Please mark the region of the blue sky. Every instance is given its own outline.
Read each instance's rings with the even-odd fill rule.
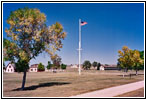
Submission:
[[[55,22],[59,22],[63,25],[64,29],[67,33],[67,36],[65,40],[63,40],[63,47],[59,53],[58,51],[58,55],[62,57],[62,62],[66,64],[77,64],[78,62],[78,50],[77,52],[78,44],[78,27],[79,29],[78,22],[81,17],[82,21],[86,21],[88,24],[82,27],[82,62],[85,60],[90,60],[91,62],[95,61],[99,62],[103,64],[116,64],[117,62],[118,55],[117,51],[119,50],[125,45],[132,49],[143,50],[144,50],[144,4],[142,3],[4,3],[3,6],[3,37],[6,37],[6,33],[4,31],[5,28],[10,26],[5,22],[10,14],[10,12],[18,9],[19,8],[29,7],[30,8],[36,8],[40,9],[40,11],[46,14],[47,18],[47,25],[51,25],[55,23]],[[30,64],[33,64],[41,62],[45,65],[47,65],[47,61],[51,59],[50,58],[48,54],[44,53],[39,55],[36,59],[31,60]]]

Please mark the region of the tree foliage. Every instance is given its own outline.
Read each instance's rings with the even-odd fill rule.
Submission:
[[[19,72],[25,72],[23,71],[29,69],[29,65],[26,61],[25,63],[25,60],[20,60],[20,59],[15,63],[16,69],[16,71]]]
[[[99,70],[101,65],[101,63],[98,63],[97,66],[97,70]]]
[[[143,61],[143,62],[140,68],[142,71],[144,68],[144,51],[140,51],[140,57]]]
[[[98,66],[97,65],[98,63],[94,61],[92,64],[92,65],[94,68]]]
[[[45,25],[46,18],[45,14],[40,12],[41,11],[37,9],[33,9],[25,8],[23,9],[19,9],[13,12],[11,12],[10,16],[7,21],[8,24],[10,24],[10,28],[5,30],[5,31],[11,42],[12,47],[16,48],[14,49],[12,48],[14,51],[13,57],[15,57],[24,60],[28,62],[30,61],[30,59],[34,58],[39,55],[38,54],[43,52],[44,50],[48,52],[51,56],[53,59],[53,57],[55,58],[58,56],[54,53],[58,50],[60,50],[60,48],[62,48],[63,43],[62,45],[61,39],[64,39],[66,35],[66,33],[61,31],[63,31],[63,26],[59,23],[57,22],[50,27],[47,27],[46,23]]]
[[[61,64],[61,69],[66,69],[67,65],[63,64]]]
[[[48,61],[47,69],[51,69],[52,65],[50,61]]]
[[[85,62],[84,60],[83,67],[83,68],[87,70],[90,69],[91,65],[90,61],[86,60]]]
[[[133,69],[136,70],[136,74],[137,76],[137,71],[143,68],[141,67],[144,65],[144,61],[145,60],[141,59],[140,52],[138,50],[134,50],[133,59]]]
[[[58,56],[57,58],[53,60],[53,68],[55,69],[60,68],[61,60],[60,56],[59,58]]]
[[[45,69],[44,65],[41,63],[39,63],[38,67],[38,71],[44,71]]]

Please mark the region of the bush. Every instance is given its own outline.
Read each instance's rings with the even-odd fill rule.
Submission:
[[[67,65],[63,64],[61,64],[61,69],[66,69]]]
[[[41,62],[38,66],[38,71],[44,71],[45,69],[43,64]]]

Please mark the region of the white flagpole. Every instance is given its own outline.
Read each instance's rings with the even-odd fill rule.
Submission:
[[[81,75],[81,65],[80,67],[81,59],[81,19],[79,19],[79,75]]]

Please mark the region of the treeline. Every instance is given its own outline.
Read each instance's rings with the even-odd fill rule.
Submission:
[[[87,61],[84,61],[83,65],[83,69],[87,70],[91,68],[92,66],[98,70],[99,70],[99,69],[101,65],[101,63],[94,61],[92,64],[90,61],[86,60]]]
[[[48,70],[51,69],[64,69],[62,70],[66,69],[67,65],[62,63],[63,64],[55,65],[57,64],[53,64],[49,61],[48,60],[48,65],[46,67]],[[38,71],[45,71],[45,67],[42,63],[39,63],[38,67]]]

